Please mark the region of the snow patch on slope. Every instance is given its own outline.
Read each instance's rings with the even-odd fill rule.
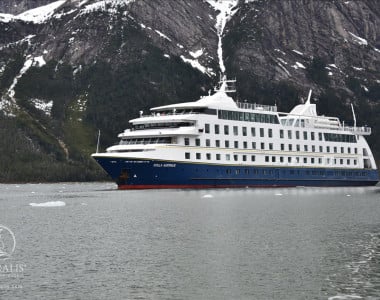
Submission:
[[[11,116],[15,116],[12,112],[13,110],[18,108],[18,106],[15,99],[15,88],[17,84],[19,79],[34,65],[39,66],[42,62],[43,58],[39,56],[35,62],[35,58],[28,56],[26,61],[25,61],[23,66],[19,72],[19,73],[14,79],[5,96],[1,98],[0,105],[0,111],[3,111],[6,115]]]
[[[18,107],[15,100],[15,88],[17,84],[19,79],[33,66],[37,67],[41,67],[46,64],[45,59],[44,61],[43,56],[35,57],[28,56],[26,61],[25,61],[23,66],[19,72],[19,73],[14,79],[12,83],[7,92],[7,96],[9,96],[5,99],[1,99],[0,106],[0,110],[4,109],[6,105],[8,107],[12,106],[17,107]]]
[[[14,89],[17,84],[19,79],[25,74],[32,65],[33,63],[33,58],[30,58],[25,61],[24,65],[17,76],[14,79],[9,89],[8,90],[8,94],[13,100],[15,95],[15,91]]]
[[[54,2],[44,6],[38,7],[34,9],[29,10],[14,17],[17,19],[27,22],[40,23],[46,22],[45,21],[51,17],[58,8],[64,4],[68,0],[61,0]]]
[[[368,45],[368,44],[367,40],[356,35],[350,32],[347,32],[354,38],[352,39],[360,45]]]
[[[215,27],[216,27],[219,40],[218,43],[218,52],[217,50],[219,61],[220,71],[224,74],[226,70],[223,59],[222,38],[223,37],[224,29],[227,23],[237,11],[236,7],[238,3],[238,0],[207,0],[208,3],[216,10],[220,12],[217,17],[217,19]]]
[[[195,59],[196,59],[202,55],[203,55],[203,49],[201,49],[194,52],[190,51],[189,50],[189,54]]]
[[[9,22],[14,20],[15,17],[13,16],[15,15],[7,14],[0,13],[0,22],[5,23],[9,23]]]
[[[0,50],[2,50],[6,48],[10,48],[9,47],[21,44],[25,42],[28,42],[29,46],[31,43],[31,39],[35,37],[37,35],[29,35],[24,38],[15,42],[9,43],[7,44],[2,47],[0,47]]]
[[[136,0],[102,0],[85,6],[82,13],[88,13],[96,11],[108,11],[109,9],[114,10],[115,7],[122,5],[127,5],[130,3],[134,2]]]
[[[297,50],[293,49],[292,51],[297,54],[301,56],[305,55],[301,52]]]
[[[185,63],[189,63],[192,67],[197,69],[203,73],[208,75],[210,76],[214,76],[216,75],[211,68],[207,68],[201,65],[198,60],[194,59],[196,60],[185,58],[182,54],[180,57]]]
[[[157,30],[154,31],[158,34],[159,34],[159,36],[163,38],[169,40],[167,41],[172,41],[170,38],[161,32]]]
[[[290,77],[291,75],[284,65],[283,65],[279,62],[277,63],[280,68]]]
[[[46,102],[42,100],[38,99],[31,99],[31,101],[34,105],[36,109],[43,111],[46,115],[50,116],[51,114],[52,107],[53,105],[53,101]]]
[[[307,69],[306,68],[302,63],[296,62],[295,65],[290,66],[295,69],[299,69],[299,68],[303,69]]]
[[[44,66],[45,64],[46,66],[46,61],[44,59],[42,55],[34,58],[33,57],[34,64],[33,62],[33,66],[40,67]]]

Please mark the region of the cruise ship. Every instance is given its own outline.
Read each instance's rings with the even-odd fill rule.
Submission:
[[[235,101],[228,93],[235,91],[231,87],[231,81],[224,80],[214,94],[203,97],[197,101],[174,104],[151,108],[147,116],[141,111],[139,117],[129,121],[130,128],[119,134],[120,142],[106,149],[105,153],[95,153],[91,155],[117,184],[119,189],[193,188],[278,187],[311,186],[365,186],[374,185],[380,180],[374,157],[364,137],[371,134],[371,128],[354,126],[347,126],[336,117],[321,116],[317,114],[316,105],[311,103],[311,90],[305,103],[297,105],[288,113],[278,112],[276,106],[272,106]]]

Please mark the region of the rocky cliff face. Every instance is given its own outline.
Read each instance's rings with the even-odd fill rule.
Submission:
[[[377,0],[359,1],[270,1],[258,0],[246,4],[242,4],[240,9],[229,24],[230,29],[226,36],[228,52],[227,60],[232,74],[241,70],[249,72],[265,80],[279,81],[284,80],[305,86],[311,85],[318,89],[318,84],[313,83],[307,76],[306,66],[310,64],[315,57],[323,59],[332,86],[345,88],[345,76],[353,76],[367,81],[367,85],[374,83],[378,80],[380,45],[379,35],[380,7]]]
[[[128,119],[136,116],[139,110],[167,103],[193,100],[206,93],[218,80],[222,66],[219,57],[223,58],[227,76],[238,78],[238,98],[278,105],[287,112],[311,87],[315,92],[315,99],[321,112],[351,119],[349,105],[354,102],[360,120],[375,128],[372,144],[377,135],[380,92],[380,56],[379,27],[380,9],[377,0],[349,1],[300,1],[230,0],[222,2],[215,0],[109,0],[95,1],[63,0],[59,1],[39,0],[6,0],[0,2],[0,110],[3,138],[0,142],[0,151],[6,154],[0,163],[1,172],[0,180],[26,180],[37,173],[36,179],[74,180],[95,178],[101,173],[88,157],[95,147],[97,130],[101,129],[103,146],[114,143],[116,134],[128,126]]]
[[[320,112],[327,115],[335,115],[352,122],[350,103],[354,105],[362,123],[370,124],[374,129],[374,133],[369,139],[377,153],[380,149],[376,142],[380,127],[376,119],[380,111],[380,26],[380,9],[379,2],[375,0],[355,1],[271,1],[259,0],[240,2],[239,9],[227,26],[223,44],[228,75],[238,78],[238,91],[240,98],[279,104],[281,110],[288,110],[301,97],[305,98],[309,89],[313,90],[314,99]]]

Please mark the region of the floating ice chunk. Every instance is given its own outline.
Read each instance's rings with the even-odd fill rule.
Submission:
[[[209,194],[205,194],[207,195],[203,195],[202,198],[213,198],[213,195]]]
[[[284,194],[280,193],[276,193],[275,196],[282,196]]]
[[[348,295],[340,294],[336,296],[329,297],[328,300],[347,300],[358,299],[362,299],[362,297],[357,295]]]
[[[29,205],[33,207],[58,207],[65,206],[66,204],[65,202],[61,201],[49,201],[51,202],[37,203],[30,203]]]

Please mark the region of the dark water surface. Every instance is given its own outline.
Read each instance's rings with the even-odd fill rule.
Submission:
[[[380,299],[380,191],[379,187],[363,188],[320,188],[185,190],[117,191],[115,185],[107,183],[87,183],[83,184],[46,184],[0,185],[0,224],[12,230],[17,241],[16,248],[10,259],[0,261],[0,299],[331,299]],[[3,242],[9,246],[3,229]],[[32,206],[41,203],[51,207]]]

